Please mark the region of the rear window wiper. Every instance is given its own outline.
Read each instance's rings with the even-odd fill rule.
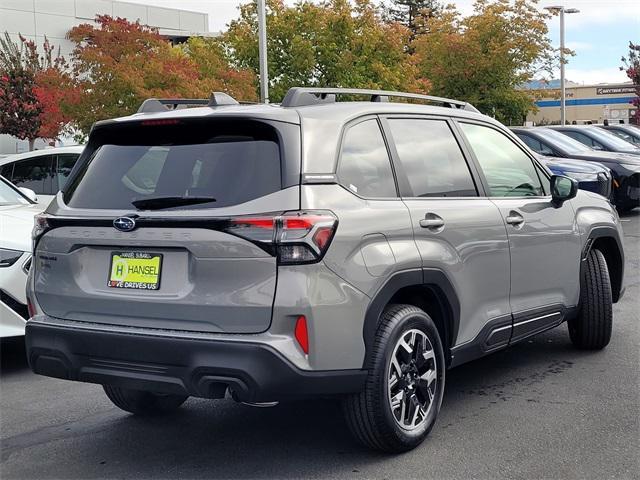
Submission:
[[[131,202],[136,208],[144,210],[153,210],[176,207],[180,206],[201,204],[205,203],[216,202],[215,197],[203,196],[188,196],[184,197],[178,196],[168,196],[164,197],[156,197],[140,199],[136,199]]]

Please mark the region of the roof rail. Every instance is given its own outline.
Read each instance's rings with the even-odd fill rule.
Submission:
[[[198,106],[208,106],[213,107],[235,105],[239,104],[234,98],[227,94],[222,92],[212,92],[210,99],[161,99],[151,98],[144,101],[136,112],[139,113],[147,113],[164,112],[177,109],[181,107]]]
[[[402,92],[367,89],[334,88],[294,87],[289,89],[280,105],[283,107],[296,107],[336,102],[336,95],[358,95],[369,96],[371,102],[385,102],[389,101],[389,97],[404,98],[426,101],[425,102],[437,103],[450,108],[457,108],[477,112],[477,109],[467,102],[427,95]]]

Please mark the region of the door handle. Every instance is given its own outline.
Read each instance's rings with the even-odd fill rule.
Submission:
[[[515,211],[510,211],[508,216],[506,218],[506,223],[507,223],[516,227],[521,226],[525,221],[522,215]]]
[[[419,223],[422,228],[428,228],[426,229],[436,230],[441,229],[444,225],[444,220],[439,216],[435,214],[431,213],[426,213],[425,218],[420,220]]]

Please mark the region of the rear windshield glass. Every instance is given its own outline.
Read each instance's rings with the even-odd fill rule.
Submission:
[[[188,126],[128,126],[126,130],[115,129],[96,150],[82,167],[65,192],[65,203],[74,208],[109,209],[135,209],[132,202],[165,197],[211,197],[212,201],[174,208],[216,208],[240,204],[282,189],[280,152],[276,133],[267,125],[254,122],[215,124],[201,123]]]

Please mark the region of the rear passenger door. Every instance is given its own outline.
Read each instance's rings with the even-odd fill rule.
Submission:
[[[18,187],[23,187],[31,189],[38,195],[54,195],[53,182],[53,167],[54,155],[42,155],[36,157],[15,162],[12,174],[11,181]]]
[[[518,144],[498,128],[488,124],[460,121],[459,125],[481,171],[484,185],[490,199],[499,208],[505,223],[509,238],[511,262],[511,282],[510,303],[514,318],[513,341],[559,323],[562,319],[564,308],[578,304],[581,243],[571,202],[566,202],[558,208],[551,203],[548,179],[534,161]]]
[[[416,243],[421,256],[426,281],[436,271],[444,272],[454,286],[460,302],[460,323],[455,341],[456,346],[475,340],[482,342],[490,335],[483,349],[492,350],[509,342],[511,323],[509,301],[509,250],[506,230],[497,206],[482,195],[481,186],[476,184],[474,166],[467,162],[461,146],[457,141],[450,120],[437,117],[417,117],[385,116],[384,125],[391,142],[393,156],[403,201],[409,208]]]

